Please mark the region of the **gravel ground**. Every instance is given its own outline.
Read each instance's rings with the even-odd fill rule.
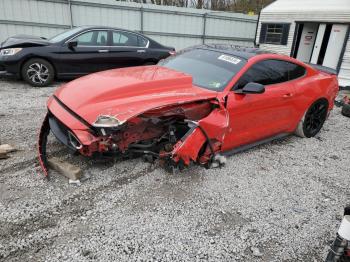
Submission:
[[[140,159],[118,162],[96,161],[77,156],[67,156],[67,151],[55,142],[50,143],[57,154],[82,168],[85,173],[81,186],[70,185],[65,178],[56,173],[52,173],[52,180],[48,182],[42,177],[36,158],[36,145],[37,132],[45,113],[45,102],[56,86],[38,89],[30,87],[20,82],[0,80],[0,139],[2,143],[10,143],[20,150],[11,154],[11,158],[0,161],[0,261],[195,261],[199,260],[218,261],[322,261],[334,236],[340,221],[343,207],[349,198],[350,175],[350,120],[342,116],[338,107],[334,110],[319,135],[310,139],[303,139],[293,136],[261,146],[228,158],[226,168],[208,170],[198,167],[193,167],[181,173],[168,174],[159,166],[145,163]]]

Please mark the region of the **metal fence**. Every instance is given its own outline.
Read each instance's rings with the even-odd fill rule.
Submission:
[[[204,43],[226,43],[251,46],[254,41],[257,20],[257,16],[250,16],[236,13],[220,12],[215,12],[208,10],[203,10],[146,4],[119,2],[112,0],[86,0],[82,1],[74,0],[0,0],[0,42],[12,35],[19,34],[29,34],[50,37],[64,30],[75,26],[86,25],[96,25],[117,27],[141,32],[166,45],[173,46],[179,49],[189,46]]]

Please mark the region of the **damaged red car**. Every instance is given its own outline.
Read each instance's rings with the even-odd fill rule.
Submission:
[[[241,48],[225,46],[206,45],[185,50],[153,66],[134,67],[104,71],[86,76],[62,85],[47,102],[48,112],[41,128],[38,145],[40,162],[46,176],[48,175],[46,151],[47,136],[51,131],[61,143],[87,157],[102,156],[114,156],[133,157],[142,155],[148,159],[159,159],[167,168],[182,168],[193,163],[209,167],[216,167],[225,164],[226,156],[262,143],[286,136],[294,133],[303,137],[312,137],[318,133],[332,108],[338,91],[338,83],[336,75],[330,70],[320,67],[316,68],[286,56],[264,53],[254,48]]]

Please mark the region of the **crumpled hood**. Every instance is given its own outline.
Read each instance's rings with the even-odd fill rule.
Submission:
[[[55,96],[62,102],[72,110],[91,124],[93,124],[99,115],[110,115],[114,116],[122,123],[131,118],[151,109],[158,108],[164,106],[178,104],[207,99],[215,98],[217,94],[216,92],[197,87],[192,84],[192,76],[174,70],[159,66],[143,66],[139,67],[134,67],[104,71],[86,76],[75,80],[64,85],[55,92]]]
[[[50,42],[49,41],[36,36],[26,35],[16,35],[6,39],[1,45],[0,47],[2,48],[17,47],[21,47],[40,46],[45,46],[50,45]]]

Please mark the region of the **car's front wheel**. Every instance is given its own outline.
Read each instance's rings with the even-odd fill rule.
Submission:
[[[32,86],[37,87],[42,87],[51,84],[54,78],[54,69],[52,65],[47,61],[43,59],[38,58],[34,58],[29,60],[23,65],[22,70],[22,76],[25,81]]]
[[[301,119],[295,132],[296,135],[309,138],[314,136],[319,132],[323,125],[327,117],[328,109],[328,101],[325,99],[319,99],[312,104],[305,113],[302,119]]]

